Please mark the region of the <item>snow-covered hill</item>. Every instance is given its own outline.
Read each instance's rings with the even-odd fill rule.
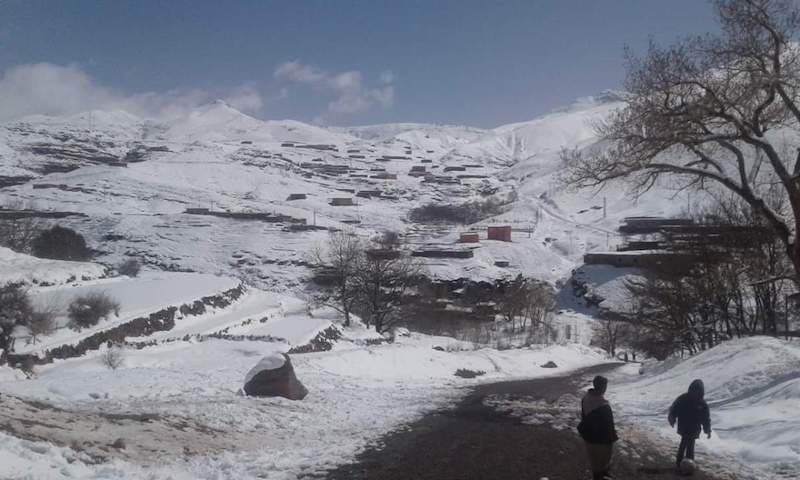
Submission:
[[[552,282],[567,275],[585,252],[617,244],[615,228],[621,218],[630,215],[667,215],[679,212],[686,202],[667,189],[658,189],[634,201],[620,184],[601,191],[566,191],[557,184],[562,167],[559,150],[591,144],[594,137],[593,124],[621,105],[619,95],[605,94],[533,120],[486,130],[467,127],[418,124],[395,124],[348,128],[324,128],[293,121],[264,121],[242,114],[220,100],[160,125],[122,112],[93,112],[64,118],[32,117],[0,127],[0,181],[3,204],[25,204],[41,210],[72,211],[88,215],[67,217],[62,222],[84,233],[105,254],[98,260],[112,264],[127,256],[137,256],[156,267],[237,276],[264,288],[286,291],[299,289],[307,272],[307,252],[325,239],[324,231],[285,231],[286,223],[267,223],[185,214],[187,208],[208,208],[213,211],[274,213],[328,228],[349,228],[367,237],[388,228],[406,234],[413,244],[453,245],[460,232],[508,223],[520,232],[513,235],[513,244],[487,242],[480,245],[474,258],[428,261],[429,275],[444,278],[492,279],[523,274]],[[462,203],[490,199],[516,198],[500,215],[471,226],[432,227],[407,221],[409,210],[426,203]],[[352,206],[331,206],[332,198],[352,198]],[[496,261],[509,261],[509,267],[495,267]]]
[[[676,397],[685,392],[693,379],[702,379],[705,384],[705,398],[710,407],[713,435],[711,439],[702,438],[698,443],[698,460],[706,461],[722,454],[746,462],[749,466],[764,469],[777,478],[795,478],[800,468],[800,400],[800,348],[797,343],[768,337],[755,337],[730,341],[683,361],[670,360],[662,364],[645,367],[644,375],[609,389],[612,400],[620,411],[633,420],[647,423],[671,440],[677,443],[678,437],[666,422],[668,408]]]
[[[316,471],[345,460],[383,433],[457,397],[461,383],[451,377],[456,368],[483,370],[493,379],[544,374],[535,364],[555,358],[561,370],[604,361],[599,353],[576,344],[504,351],[473,350],[453,340],[414,335],[387,346],[357,323],[331,351],[299,356],[295,368],[313,392],[304,404],[237,398],[242,376],[263,354],[307,344],[336,320],[330,311],[311,309],[303,300],[311,250],[326,241],[327,229],[349,229],[366,238],[388,229],[404,234],[409,248],[475,248],[471,259],[431,258],[424,263],[429,276],[445,279],[493,280],[524,275],[554,283],[572,274],[586,252],[611,248],[621,241],[615,229],[625,216],[674,216],[696,199],[662,184],[634,199],[620,182],[598,190],[568,190],[560,184],[562,148],[591,148],[596,141],[592,125],[622,105],[620,96],[609,92],[530,121],[487,130],[455,126],[396,124],[349,128],[324,128],[293,121],[265,121],[244,115],[223,102],[215,102],[168,122],[156,123],[121,112],[94,111],[70,117],[30,117],[0,127],[0,206],[65,213],[58,222],[82,232],[100,253],[96,264],[46,261],[0,249],[0,280],[24,280],[37,306],[54,306],[62,328],[68,301],[81,292],[104,291],[121,300],[120,314],[80,333],[63,328],[19,347],[21,353],[70,346],[152,314],[239,288],[236,299],[195,314],[177,315],[174,324],[139,337],[122,332],[130,347],[124,368],[107,371],[100,363],[106,340],[77,356],[37,367],[39,378],[27,381],[16,369],[0,368],[2,389],[24,399],[54,403],[69,410],[52,413],[52,431],[39,433],[59,447],[0,434],[0,450],[10,473],[41,478],[139,478],[141,465],[166,460],[152,478],[196,478],[211,475],[288,478],[300,471]],[[735,357],[736,365],[755,364],[746,374],[750,389],[731,368],[709,384],[720,430],[732,433],[720,448],[763,462],[775,459],[792,469],[797,463],[796,440],[782,425],[797,429],[794,416],[782,423],[772,415],[797,398],[796,378],[780,376],[796,364],[796,347],[769,339],[735,342],[619,389],[619,403],[646,421],[673,395],[673,384],[701,374],[711,378],[715,364]],[[98,470],[90,457],[63,447],[89,431],[88,449],[96,454],[114,440],[98,423],[106,414],[155,415],[175,434],[196,421],[200,438],[185,462],[172,444],[136,426],[110,422],[130,437],[130,446]],[[471,225],[425,225],[410,221],[409,211],[427,203],[456,204],[487,201],[505,202],[501,213]],[[594,292],[611,300],[624,270],[588,267],[577,272]],[[575,303],[574,310],[560,313],[557,323],[571,326],[571,342],[588,342],[587,313]],[[141,278],[106,277],[111,266],[131,256],[146,263]],[[760,401],[772,406],[763,418],[780,427],[760,429],[741,421]],[[5,413],[15,425],[31,415],[24,400],[12,398]],[[487,226],[512,225],[511,243],[486,239]],[[479,244],[455,245],[464,231],[480,232]],[[77,427],[59,428],[59,415],[74,416]],[[164,447],[163,458],[145,453],[151,442]],[[753,446],[763,440],[775,448],[771,457]],[[660,393],[658,399],[638,398],[643,390]],[[236,217],[244,212],[262,214],[260,219]],[[433,350],[453,341],[452,351]]]

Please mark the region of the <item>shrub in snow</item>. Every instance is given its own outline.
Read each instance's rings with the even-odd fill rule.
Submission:
[[[12,340],[12,336],[14,328],[19,325],[28,325],[34,312],[31,302],[27,292],[20,283],[8,283],[0,287],[0,348],[5,354],[9,349]]]
[[[112,312],[117,316],[119,313],[120,304],[104,293],[98,292],[93,292],[75,298],[68,307],[68,316],[70,320],[69,327],[78,330],[95,325],[102,319],[108,317]]]
[[[35,364],[34,360],[32,356],[28,355],[23,358],[16,366],[18,368],[23,372],[28,379],[32,378],[35,374]]]
[[[129,258],[121,263],[117,268],[118,274],[125,275],[131,277],[137,277],[141,269],[141,265],[139,261],[133,258]]]
[[[35,311],[31,314],[28,325],[32,340],[35,344],[39,336],[48,334],[55,328],[55,311],[51,310],[44,310],[42,311]]]
[[[486,373],[485,371],[465,369],[461,368],[457,369],[454,375],[463,378],[473,378],[484,375]]]
[[[91,253],[83,236],[71,229],[59,226],[55,226],[40,233],[32,242],[32,252],[37,257],[54,259],[80,261],[90,259]]]
[[[122,347],[118,345],[111,345],[101,356],[101,363],[108,368],[114,371],[124,363],[124,351]]]

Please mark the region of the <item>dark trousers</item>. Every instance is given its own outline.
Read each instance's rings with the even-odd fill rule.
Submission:
[[[586,442],[585,444],[590,464],[592,470],[593,480],[603,480],[608,473],[611,464],[613,453],[613,444],[594,444]]]
[[[677,455],[677,463],[679,464],[685,458],[694,460],[694,453],[695,443],[696,439],[694,435],[682,435],[680,444]]]

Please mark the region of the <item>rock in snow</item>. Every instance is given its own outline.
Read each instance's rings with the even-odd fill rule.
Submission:
[[[552,361],[548,361],[548,362],[540,366],[543,368],[557,368],[557,364],[556,363]]]
[[[288,355],[281,353],[275,353],[265,357],[246,374],[244,389],[245,394],[251,396],[280,396],[292,400],[302,400],[309,392],[297,378]]]

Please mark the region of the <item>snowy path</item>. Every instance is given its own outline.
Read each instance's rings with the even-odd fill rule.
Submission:
[[[389,345],[363,346],[347,341],[331,351],[292,356],[295,372],[311,393],[301,403],[279,398],[254,398],[237,395],[244,375],[263,356],[279,345],[260,341],[232,341],[213,339],[200,342],[176,342],[126,352],[125,364],[116,370],[104,368],[97,357],[89,355],[43,366],[31,380],[10,371],[1,371],[7,378],[0,383],[0,478],[127,480],[145,478],[153,480],[244,479],[295,480],[306,475],[322,474],[354,459],[358,453],[388,433],[403,428],[432,412],[449,408],[476,382],[557,374],[597,363],[603,357],[580,345],[555,345],[500,351],[486,349],[448,352],[432,349],[449,339],[414,334]],[[487,372],[481,380],[468,380],[453,376],[458,367]],[[275,319],[279,323],[298,323],[291,307],[286,316]],[[353,327],[347,333],[357,339],[368,333]],[[542,369],[547,361],[556,361],[559,369]],[[122,437],[126,449],[114,448],[111,444]]]
[[[509,479],[522,478],[558,480],[590,478],[582,442],[575,432],[580,389],[588,383],[593,375],[613,370],[614,366],[605,365],[585,369],[568,376],[482,385],[464,399],[457,408],[432,414],[401,432],[385,436],[376,446],[359,455],[357,463],[343,466],[322,477],[328,480],[360,480],[364,479],[401,480],[412,478],[420,480],[448,479],[473,480],[492,478]],[[672,468],[672,451],[654,443],[648,431],[624,424],[618,426],[622,439],[618,444],[613,473],[617,480],[668,479],[676,478]],[[743,480],[749,477],[722,471],[701,460],[700,465],[706,468],[693,476],[699,480]],[[722,472],[711,476],[707,471]]]

